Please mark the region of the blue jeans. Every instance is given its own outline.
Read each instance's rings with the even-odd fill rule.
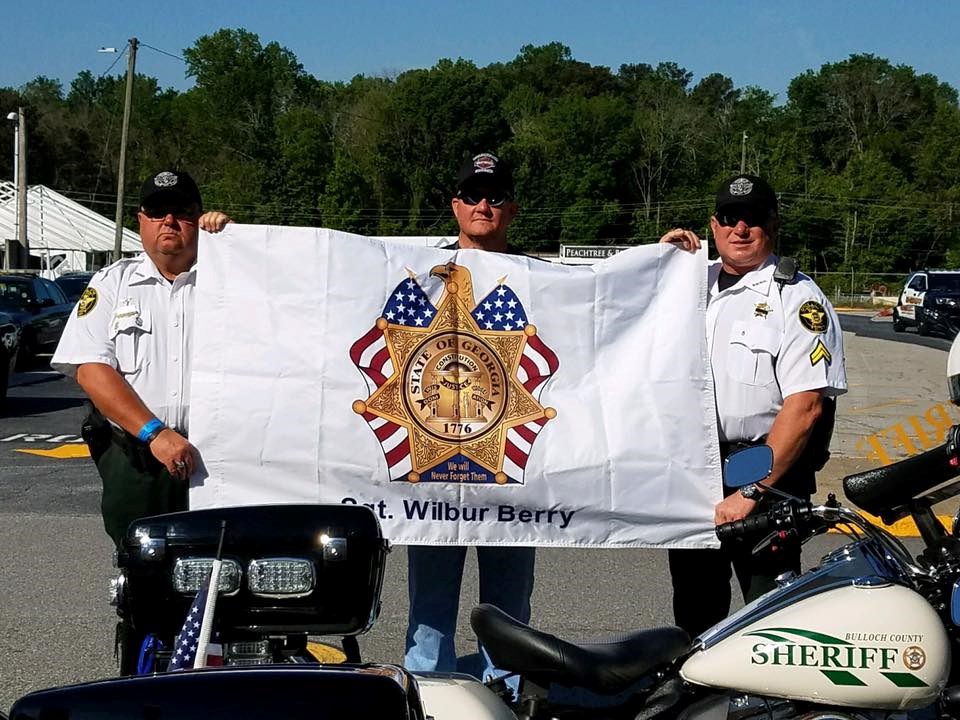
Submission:
[[[457,659],[454,639],[457,623],[462,578],[467,546],[408,546],[408,566],[409,611],[404,665],[410,671],[456,672]],[[530,602],[534,581],[535,547],[477,547],[479,571],[479,595],[481,603],[491,603],[521,622],[528,623],[531,615]],[[483,664],[482,677],[484,681],[505,673],[495,667],[481,645],[480,650]]]

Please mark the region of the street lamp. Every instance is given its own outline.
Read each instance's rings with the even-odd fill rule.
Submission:
[[[26,138],[26,131],[23,108],[19,108],[17,112],[11,112],[7,114],[6,119],[14,123],[14,181],[16,189],[15,234],[21,245],[20,252],[24,253],[27,260],[29,259],[28,248],[26,237],[26,192],[26,154],[25,150]],[[4,246],[4,269],[11,269],[10,248]],[[18,255],[17,265],[20,259]]]
[[[18,141],[19,125],[19,115],[15,112],[11,112],[7,114],[6,119],[14,124],[14,142],[13,165],[13,184],[16,192],[18,173],[19,149]],[[14,237],[18,235],[19,217],[19,206],[18,199],[15,194],[15,204],[14,215],[15,219],[14,226]],[[10,270],[9,254],[6,250],[6,243],[4,247],[4,270]]]

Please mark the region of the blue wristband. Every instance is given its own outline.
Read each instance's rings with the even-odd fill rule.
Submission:
[[[143,442],[148,442],[154,438],[159,431],[165,428],[165,424],[157,418],[153,418],[144,424],[138,433],[138,439]]]

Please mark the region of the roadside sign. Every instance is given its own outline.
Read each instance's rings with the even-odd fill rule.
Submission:
[[[566,264],[588,265],[612,256],[634,246],[618,245],[605,245],[601,246],[591,245],[561,245],[559,256],[561,263]]]

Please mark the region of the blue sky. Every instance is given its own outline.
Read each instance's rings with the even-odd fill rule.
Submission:
[[[207,0],[152,2],[102,0],[5,0],[0,15],[0,87],[18,87],[41,74],[61,80],[65,87],[84,68],[100,75],[117,57],[96,52],[101,45],[122,48],[133,35],[147,45],[177,56],[200,36],[224,27],[244,28],[259,35],[262,43],[276,41],[294,52],[306,71],[324,80],[347,80],[354,75],[391,75],[407,69],[432,66],[439,58],[465,57],[480,65],[513,59],[523,45],[560,41],[570,47],[576,59],[617,69],[621,63],[673,61],[693,72],[696,79],[711,72],[725,73],[739,86],[758,85],[783,97],[790,80],[803,71],[845,58],[852,53],[872,53],[935,75],[960,88],[960,54],[956,53],[960,3],[940,0],[894,1],[841,0],[689,2],[591,0],[587,2],[500,0],[425,2],[394,0],[293,1]],[[159,78],[161,85],[184,89],[190,86],[182,62],[144,46],[138,55],[137,71]],[[123,60],[112,68],[111,75],[126,71]]]

